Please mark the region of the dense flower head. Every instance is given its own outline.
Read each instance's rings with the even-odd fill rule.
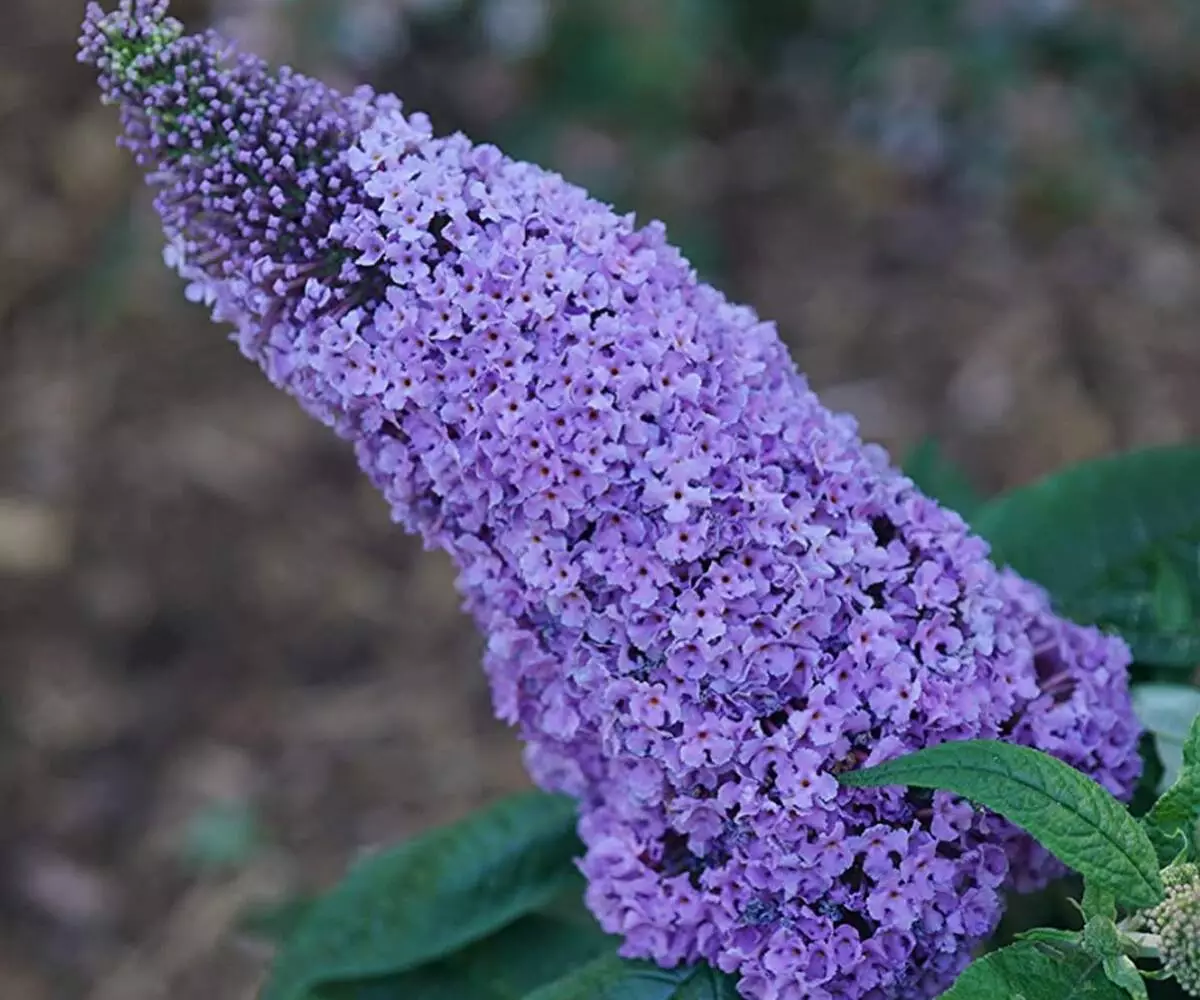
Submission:
[[[1142,920],[1149,931],[1159,937],[1159,948],[1166,972],[1173,977],[1189,995],[1200,997],[1200,865],[1192,863],[1170,865],[1162,873],[1165,895],[1164,901],[1142,915]]]
[[[947,739],[1005,738],[1050,751],[1127,797],[1138,770],[1123,643],[1055,617],[1040,589],[989,563],[986,545],[858,438],[853,420],[826,411],[794,368],[773,326],[701,283],[657,223],[641,228],[558,176],[456,135],[436,138],[427,119],[365,92],[347,101],[318,84],[228,53],[213,35],[188,40],[167,25],[161,3],[125,3],[117,16],[90,12],[83,54],[100,68],[107,94],[124,105],[131,141],[161,187],[171,261],[271,379],[354,444],[360,463],[405,525],[454,557],[466,605],[481,625],[497,714],[520,727],[535,781],[579,798],[588,904],[607,930],[624,936],[623,953],[668,964],[703,959],[739,976],[741,992],[753,999],[931,997],[950,982],[997,923],[1004,889],[1036,886],[1056,871],[1050,856],[1007,824],[945,793],[839,787],[837,773]],[[162,139],[162,107],[218,92],[213,109],[172,120],[170,135],[192,137],[193,155]],[[169,84],[112,50],[131,38],[172,69]],[[209,176],[240,186],[251,216],[206,188]],[[255,109],[268,109],[281,142],[263,140]],[[309,150],[285,166],[280,147]]]

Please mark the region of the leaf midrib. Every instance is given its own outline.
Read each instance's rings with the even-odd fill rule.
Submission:
[[[979,773],[1002,776],[1033,791],[1042,793],[1059,808],[1068,814],[1080,817],[1118,851],[1120,855],[1128,860],[1139,877],[1150,890],[1154,890],[1153,883],[1146,879],[1144,873],[1122,843],[1090,817],[1086,816],[1080,811],[1074,810],[1044,787],[1009,772],[977,767]],[[965,798],[976,802],[975,797],[967,793],[957,792]],[[979,804],[995,812],[995,808],[980,800]],[[943,769],[946,765],[940,765]]]
[[[1058,808],[1070,815],[1076,816],[1101,835],[1103,839],[1116,848],[1119,855],[1127,860],[1140,881],[1152,894],[1157,895],[1156,887],[1124,845],[1097,823],[1095,819],[1071,808],[1043,785],[1039,786],[1009,770],[999,770],[982,766],[981,762],[969,761],[965,764],[953,766],[945,763],[928,764],[918,763],[909,765],[905,772],[909,777],[894,783],[930,787],[950,791],[1002,815],[1001,811],[975,795],[955,788],[944,782],[929,779],[913,780],[913,772],[948,773],[953,778],[954,772],[973,771],[978,774],[1003,778],[1045,796]],[[880,771],[888,765],[881,765]],[[989,763],[997,763],[993,758]]]

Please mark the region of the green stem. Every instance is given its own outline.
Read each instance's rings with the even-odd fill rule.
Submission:
[[[1161,960],[1162,941],[1159,935],[1136,931],[1122,930],[1122,940],[1126,947],[1126,953],[1130,958],[1153,959]]]

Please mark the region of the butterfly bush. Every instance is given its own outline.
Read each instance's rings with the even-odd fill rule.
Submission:
[[[941,741],[997,737],[1053,753],[1127,798],[1139,770],[1123,643],[1054,616],[1041,589],[989,563],[987,545],[859,439],[853,420],[825,410],[793,365],[773,326],[701,282],[656,222],[642,228],[554,174],[458,136],[435,137],[428,119],[364,88],[349,96],[236,52],[213,33],[186,37],[159,0],[125,0],[115,13],[88,10],[80,51],[123,116],[124,138],[156,189],[171,263],[271,380],[354,445],[359,462],[404,525],[454,558],[465,603],[487,638],[485,664],[499,717],[519,726],[536,783],[579,799],[588,905],[625,954],[669,965],[703,959],[740,977],[740,992],[754,1000],[933,996],[948,984],[998,922],[1003,891],[1036,887],[1058,871],[1049,855],[1010,825],[944,792],[840,788],[837,774]]]

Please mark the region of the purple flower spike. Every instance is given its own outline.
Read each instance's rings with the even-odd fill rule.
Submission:
[[[1057,871],[1052,859],[1009,825],[941,792],[841,789],[837,773],[945,740],[1001,737],[1052,752],[1127,798],[1139,770],[1123,643],[1054,617],[1042,590],[992,566],[984,543],[859,440],[853,421],[826,411],[794,368],[774,328],[702,283],[656,223],[639,229],[558,176],[457,136],[435,137],[427,119],[365,90],[346,99],[318,83],[231,52],[215,35],[185,37],[157,0],[125,1],[114,15],[89,9],[81,57],[96,66],[106,98],[121,105],[127,142],[157,188],[172,263],[272,380],[345,438],[402,523],[454,557],[465,602],[487,637],[486,664],[499,717],[520,726],[534,780],[580,799],[589,905],[607,930],[624,936],[623,953],[669,964],[702,959],[739,976],[741,993],[752,1000],[930,997],[944,989],[998,922],[1004,889],[1037,886]]]

